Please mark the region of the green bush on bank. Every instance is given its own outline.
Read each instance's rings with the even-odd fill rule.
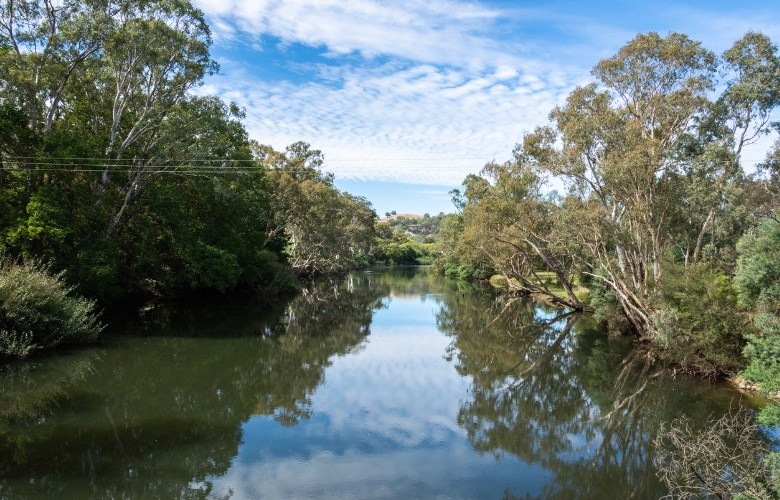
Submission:
[[[473,280],[471,281],[489,279],[492,275],[494,271],[492,269],[476,266],[472,264],[460,264],[444,268],[444,274],[447,278],[463,280]]]
[[[422,243],[408,238],[404,241],[388,240],[381,240],[375,253],[374,258],[375,262],[383,263],[389,265],[430,265],[433,261],[433,245],[429,243]]]
[[[669,262],[665,264],[659,306],[650,318],[651,324],[648,335],[658,355],[663,361],[677,366],[685,372],[709,376],[719,376],[725,374],[734,374],[745,365],[741,354],[744,346],[743,335],[748,334],[753,330],[749,316],[737,307],[737,292],[731,279],[702,265],[690,265],[686,267],[681,264]]]
[[[764,218],[752,231],[745,233],[737,245],[738,257],[735,279],[739,292],[739,299],[742,306],[754,311],[753,319],[754,331],[746,335],[747,343],[744,353],[749,363],[742,374],[743,377],[760,385],[766,393],[777,396],[780,392],[780,264],[780,222],[772,218]],[[760,416],[762,423],[770,425],[780,425],[780,404],[766,406]]]
[[[614,290],[603,281],[603,280],[585,275],[584,284],[590,291],[589,305],[593,309],[596,320],[604,324],[610,332],[624,334],[630,331],[631,326],[626,316],[622,312],[615,294]]]
[[[496,273],[495,269],[483,262],[464,262],[457,255],[450,254],[448,255],[441,255],[432,261],[432,270],[436,273],[452,279],[471,281],[487,280]]]
[[[63,344],[85,343],[95,340],[104,327],[99,321],[94,302],[73,294],[73,289],[65,284],[62,274],[51,275],[45,266],[34,263],[19,263],[3,260],[0,264],[0,357],[25,357],[34,351]]]
[[[745,344],[745,337],[755,330],[748,315],[737,306],[737,290],[730,278],[701,264],[690,264],[686,267],[681,263],[665,260],[663,276],[658,294],[655,298],[646,336],[651,351],[658,360],[683,372],[712,377],[735,374],[745,365],[742,350]],[[606,324],[610,331],[622,333],[630,331],[631,326],[620,308],[613,289],[597,279],[587,281],[591,293],[590,303],[598,320]]]

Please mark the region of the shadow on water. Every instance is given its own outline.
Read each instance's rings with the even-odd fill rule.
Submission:
[[[269,310],[250,304],[223,305],[217,310],[199,304],[155,309],[141,321],[116,327],[103,348],[79,350],[33,362],[8,365],[0,369],[0,497],[115,498],[208,497],[211,487],[205,478],[226,473],[242,439],[241,425],[253,415],[269,415],[282,425],[293,425],[310,414],[310,399],[334,356],[346,355],[360,349],[369,332],[373,311],[381,306],[387,290],[379,286],[367,286],[362,275],[346,283],[321,282],[294,299]]]

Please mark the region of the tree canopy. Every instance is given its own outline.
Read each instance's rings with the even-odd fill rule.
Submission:
[[[371,250],[375,214],[367,201],[335,190],[331,176],[321,172],[322,153],[299,141],[280,154],[251,142],[243,124],[243,111],[219,98],[192,93],[218,67],[210,54],[211,35],[202,13],[185,0],[148,0],[133,2],[5,1],[0,8],[0,201],[5,208],[0,216],[0,251],[14,258],[44,259],[88,294],[105,302],[130,295],[165,296],[200,290],[277,290],[295,288],[294,274],[341,272],[362,263]]]
[[[780,103],[780,64],[777,47],[762,33],[748,32],[719,57],[685,35],[671,32],[665,37],[653,32],[638,35],[612,56],[600,61],[592,70],[593,82],[573,90],[562,104],[551,111],[549,123],[525,134],[506,163],[488,163],[479,176],[468,176],[454,202],[461,208],[456,244],[444,249],[444,259],[488,268],[505,275],[509,288],[548,296],[554,302],[577,309],[593,308],[616,328],[630,330],[663,346],[683,349],[670,357],[689,360],[688,369],[705,371],[729,358],[740,360],[740,315],[732,276],[736,268],[737,241],[763,214],[774,213],[777,196],[774,151],[762,167],[763,177],[747,177],[739,164],[744,147],[777,130],[770,117]],[[544,281],[550,271],[564,293],[551,291]],[[578,295],[580,283],[590,289],[585,298]],[[564,193],[553,192],[550,185],[564,186]],[[687,339],[685,349],[672,339]]]

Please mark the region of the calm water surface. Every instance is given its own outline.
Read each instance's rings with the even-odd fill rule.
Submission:
[[[337,283],[323,283],[287,303],[270,305],[253,302],[163,307],[147,312],[141,320],[114,322],[103,345],[0,368],[0,497],[15,498],[606,498],[657,498],[665,493],[653,473],[651,441],[659,424],[685,414],[699,420],[722,413],[740,396],[727,388],[694,381],[651,378],[652,369],[628,355],[631,346],[600,331],[589,318],[574,316],[524,300],[500,302],[487,290],[442,280],[420,269],[357,274]]]

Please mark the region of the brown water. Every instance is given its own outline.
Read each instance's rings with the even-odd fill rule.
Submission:
[[[523,498],[657,498],[666,493],[654,475],[651,442],[659,424],[685,414],[699,421],[724,412],[741,396],[727,388],[695,381],[649,378],[653,370],[629,355],[632,345],[606,335],[587,317],[571,316],[529,301],[501,302],[487,289],[442,280],[421,269],[360,273],[337,283],[324,283],[287,303],[202,303],[151,310],[139,321],[115,321],[101,345],[0,368],[0,498]]]

